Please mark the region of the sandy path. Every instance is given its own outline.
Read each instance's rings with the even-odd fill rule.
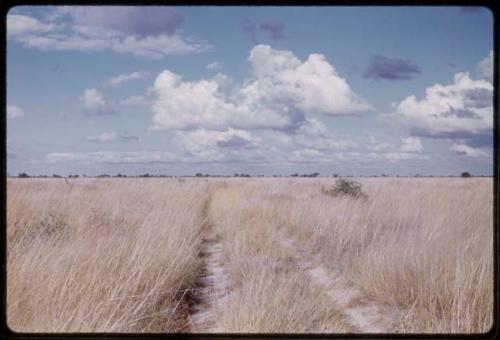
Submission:
[[[304,273],[312,282],[320,287],[330,299],[337,309],[345,315],[345,319],[350,325],[361,333],[386,333],[390,332],[393,318],[382,313],[382,309],[373,301],[367,298],[363,292],[357,287],[343,278],[340,272],[333,272],[326,269],[321,263],[318,256],[307,256],[296,246],[292,240],[283,233],[280,233],[280,244],[285,247],[290,249],[290,254],[293,254],[294,260]]]
[[[204,210],[206,221],[202,233],[202,242],[200,256],[203,260],[204,264],[204,271],[199,280],[199,284],[200,288],[196,290],[195,296],[196,304],[191,307],[188,319],[192,332],[208,332],[215,327],[216,320],[214,310],[224,304],[229,291],[229,281],[227,273],[222,264],[222,244],[211,223],[208,211],[210,200],[209,199]]]
[[[385,315],[378,305],[352,283],[343,278],[340,272],[332,271],[321,265],[321,261],[318,255],[314,256],[308,255],[289,237],[281,230],[278,234],[278,243],[282,246],[289,249],[294,261],[311,283],[317,285],[328,297],[336,310],[342,312],[345,322],[358,333],[387,333],[391,332],[394,316]],[[202,242],[200,254],[204,264],[204,270],[199,280],[199,288],[195,290],[194,298],[195,302],[190,309],[188,319],[191,331],[207,333],[217,328],[217,309],[224,308],[229,296],[229,279],[228,274],[222,264],[222,243],[210,219],[209,210],[210,198],[204,208],[205,222],[202,233]]]

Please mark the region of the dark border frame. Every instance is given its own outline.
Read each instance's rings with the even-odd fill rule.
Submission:
[[[1,142],[2,160],[0,174],[0,199],[4,202],[0,207],[0,212],[3,217],[4,228],[0,234],[0,243],[2,247],[0,253],[1,278],[0,283],[0,337],[11,339],[64,339],[68,338],[79,339],[91,339],[95,338],[110,339],[127,339],[140,338],[145,339],[168,338],[226,339],[239,338],[285,338],[298,339],[303,338],[326,339],[405,339],[493,339],[500,338],[499,328],[500,320],[499,280],[500,260],[500,254],[499,249],[500,239],[498,215],[498,187],[500,176],[500,170],[498,166],[499,147],[498,142],[498,109],[500,104],[499,91],[499,45],[500,25],[499,21],[500,5],[498,0],[419,0],[316,0],[309,2],[302,0],[242,0],[237,3],[225,0],[169,0],[165,1],[153,0],[147,0],[141,3],[133,0],[38,0],[0,1],[0,44],[3,48],[3,52],[0,56],[2,60],[0,74],[4,76],[1,85],[4,94],[0,98],[0,105],[2,113],[0,120],[3,136]],[[493,17],[494,85],[494,98],[493,107],[494,111],[493,124],[494,149],[493,154],[493,185],[494,205],[493,210],[494,238],[493,242],[494,266],[494,304],[493,308],[494,316],[494,323],[491,330],[487,333],[473,334],[416,333],[404,334],[385,333],[375,334],[370,333],[350,334],[293,334],[271,333],[229,333],[225,334],[215,333],[211,334],[201,333],[48,333],[18,333],[11,330],[7,324],[6,299],[7,295],[6,274],[6,260],[7,256],[6,245],[7,181],[7,164],[6,149],[7,145],[6,114],[6,93],[7,89],[6,74],[7,70],[6,59],[7,48],[6,41],[6,20],[8,11],[13,7],[23,5],[136,5],[141,6],[164,5],[215,6],[314,6],[426,6],[431,7],[454,6],[462,6],[485,7],[491,11]]]

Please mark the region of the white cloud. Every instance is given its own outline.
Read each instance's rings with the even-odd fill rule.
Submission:
[[[250,101],[266,102],[277,101],[279,105],[284,101],[295,109],[302,111],[316,111],[329,115],[350,114],[368,110],[370,106],[353,92],[345,79],[339,76],[332,65],[328,63],[322,54],[311,54],[305,62],[301,62],[292,52],[275,50],[266,45],[257,45],[251,51],[249,60],[252,65],[256,80],[241,90]]]
[[[186,82],[178,75],[168,70],[163,71],[156,79],[154,86],[157,98],[152,107],[154,114],[154,129],[188,129],[200,127],[209,129],[224,130],[228,128],[253,129],[265,128],[272,129],[295,129],[304,121],[306,113],[319,112],[328,115],[349,114],[367,110],[371,108],[352,91],[346,81],[337,75],[334,69],[321,55],[313,54],[303,63],[289,51],[279,51],[265,45],[258,45],[251,50],[249,60],[253,69],[253,76],[245,81],[241,87],[235,89],[229,97],[222,91],[220,78],[190,82]]]
[[[7,113],[7,118],[12,119],[20,118],[24,116],[25,114],[24,110],[20,107],[15,105],[7,105],[6,109]]]
[[[154,59],[161,59],[169,55],[185,55],[199,53],[207,50],[212,47],[207,43],[184,39],[179,36],[175,36],[162,35],[160,36],[156,36],[141,38],[133,36],[128,36],[112,45],[112,50],[117,53],[129,53],[140,57],[144,57]]]
[[[130,73],[118,75],[107,80],[103,85],[103,87],[116,87],[120,86],[125,83],[135,80],[139,80],[147,78],[149,76],[149,72],[143,71],[138,71]]]
[[[46,161],[50,163],[73,161],[87,163],[144,163],[165,162],[176,161],[176,156],[169,152],[157,151],[96,151],[94,152],[56,152],[50,153],[45,156]]]
[[[421,142],[419,138],[413,137],[408,137],[402,139],[401,151],[406,152],[421,152],[423,151],[423,147]]]
[[[116,53],[131,54],[140,57],[155,59],[161,59],[169,55],[185,55],[202,52],[209,48],[209,45],[202,43],[188,42],[177,36],[169,36],[165,35],[150,37],[137,37],[133,36],[121,37],[91,37],[74,34],[62,33],[64,34],[28,35],[19,37],[18,40],[26,47],[38,49],[44,51],[56,50],[57,51],[103,51],[110,50]]]
[[[110,114],[114,112],[113,106],[109,100],[105,98],[103,94],[96,89],[86,89],[81,97],[82,102],[83,101],[85,109],[89,115],[99,115]]]
[[[451,151],[457,154],[464,155],[469,157],[476,158],[489,157],[488,153],[478,148],[474,148],[464,144],[453,144],[450,148]]]
[[[324,163],[340,161],[352,161],[366,163],[378,161],[384,161],[395,162],[409,160],[423,160],[428,159],[428,156],[421,153],[423,149],[419,140],[415,138],[409,138],[403,139],[401,147],[382,138],[376,136],[370,133],[359,137],[354,138],[349,135],[339,136],[335,136],[323,126],[311,122],[302,126],[297,134],[289,136],[292,145],[291,160],[299,162],[311,162]],[[303,127],[308,126],[311,133],[304,133]]]
[[[156,95],[156,99],[152,107],[154,114],[154,129],[182,129],[202,127],[214,129],[226,129],[231,118],[231,115],[238,115],[237,107],[233,104],[226,101],[224,94],[219,92],[217,82],[210,80],[203,80],[196,82],[183,82],[180,76],[168,70],[165,70],[159,74],[155,81],[154,86]]]
[[[48,15],[49,22],[44,22],[29,16],[9,15],[7,20],[9,35],[9,39],[20,42],[25,47],[47,51],[51,50],[62,51],[110,51],[154,59],[160,59],[170,55],[184,55],[202,52],[210,48],[210,44],[180,35],[176,30],[180,23],[177,17],[171,9],[162,15],[166,8],[153,9],[148,7],[98,6],[76,6],[72,7],[57,7],[53,15]]]
[[[182,161],[227,163],[232,162],[244,163],[249,162],[254,162],[270,164],[317,163],[347,162],[351,161],[367,163],[381,161],[397,162],[411,160],[424,160],[429,158],[417,150],[418,142],[414,143],[412,151],[407,148],[401,149],[401,146],[371,135],[354,138],[349,135],[336,136],[320,121],[316,119],[308,119],[293,135],[280,130],[261,130],[249,131],[233,129],[222,131],[199,129],[176,132],[175,137],[176,146],[174,149],[179,150]]]
[[[487,82],[493,83],[493,51],[490,51],[489,55],[480,62],[477,67],[477,72],[479,76],[483,79],[489,81]]]
[[[59,26],[52,24],[48,23],[44,23],[36,19],[29,16],[23,15],[16,15],[12,14],[7,16],[7,34],[8,38],[14,38],[25,35],[38,33],[38,34],[52,31],[56,30]]]
[[[209,70],[218,70],[222,67],[221,66],[219,62],[213,62],[211,63],[206,65],[206,68]]]
[[[396,114],[413,127],[415,133],[434,136],[470,135],[481,134],[491,132],[493,125],[493,85],[485,80],[472,80],[467,72],[455,74],[453,84],[445,86],[436,84],[426,89],[425,99],[419,100],[413,95],[406,98],[397,105]]]

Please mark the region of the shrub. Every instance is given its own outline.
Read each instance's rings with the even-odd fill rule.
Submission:
[[[471,177],[471,174],[468,172],[462,172],[461,175],[461,177],[466,178]]]
[[[351,180],[338,179],[335,184],[332,188],[328,188],[322,187],[322,193],[333,197],[340,196],[346,196],[344,195],[350,196],[354,198],[367,198],[366,194],[362,192],[362,187],[361,183]]]

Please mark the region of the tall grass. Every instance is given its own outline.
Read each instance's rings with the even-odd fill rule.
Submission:
[[[196,279],[201,268],[201,263],[198,257],[199,231],[203,223],[201,213],[203,204],[208,196],[206,183],[199,181],[195,183],[157,180],[94,180],[88,179],[70,180],[69,186],[62,180],[9,180],[7,207],[7,314],[9,327],[15,331],[32,332],[166,332],[186,330],[185,318],[186,308],[183,298]]]
[[[185,181],[149,179],[72,180],[68,186],[61,180],[9,180],[7,197],[7,313],[9,326],[16,331],[159,332],[188,331],[185,297],[187,291],[195,286],[205,262],[198,256],[201,246],[200,230],[208,218],[221,243],[221,264],[227,273],[227,293],[214,307],[215,324],[206,332],[356,332],[340,307],[327,298],[325,292],[305,275],[297,260],[298,255],[333,273],[340,272],[345,281],[363,291],[363,297],[377,303],[381,311],[392,317],[392,333],[479,333],[489,331],[493,321],[493,184],[491,179],[359,179],[364,197],[330,194],[325,189],[336,185],[333,179],[258,179],[218,180],[194,179]],[[285,238],[293,241],[296,249],[282,245]]]
[[[398,314],[395,332],[479,333],[486,332],[491,328],[493,320],[493,196],[492,179],[365,179],[362,182],[369,199],[365,200],[353,199],[347,196],[334,198],[321,193],[321,187],[329,181],[312,185],[300,184],[283,188],[283,196],[291,197],[286,206],[279,200],[264,203],[276,207],[279,222],[310,251],[321,255],[323,264],[333,270],[340,270],[355,284],[386,307],[387,312]]]
[[[343,315],[324,298],[324,293],[315,285],[308,281],[293,259],[294,253],[282,245],[279,230],[276,226],[276,206],[267,206],[270,192],[275,186],[274,182],[264,180],[269,186],[243,181],[234,183],[228,188],[215,192],[209,208],[210,216],[221,238],[224,260],[223,264],[229,275],[229,292],[215,308],[215,326],[209,330],[214,332],[273,333],[352,332],[355,330],[342,321]]]

